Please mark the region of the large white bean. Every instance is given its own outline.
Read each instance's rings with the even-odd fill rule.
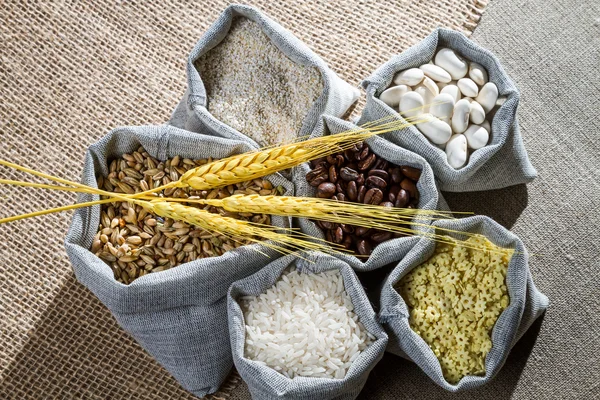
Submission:
[[[437,82],[448,83],[452,80],[451,76],[447,71],[440,67],[434,64],[424,64],[419,68],[424,71],[424,75],[428,77]]]
[[[451,136],[452,132],[451,128],[446,122],[442,121],[430,114],[424,114],[420,117],[428,121],[422,123],[416,124],[417,128],[434,144],[442,144],[446,143]]]
[[[406,117],[413,117],[422,114],[423,110],[424,100],[420,94],[414,91],[403,94],[399,104],[399,110],[402,115]]]
[[[423,113],[427,113],[429,112],[429,108],[433,100],[434,96],[434,95],[429,88],[422,84],[420,84],[413,88],[413,91],[419,94],[423,98],[424,104],[423,109]]]
[[[436,117],[440,118],[440,119],[449,121],[452,116],[455,103],[454,98],[450,95],[446,93],[441,93],[433,99],[432,105],[430,107],[430,113]]]
[[[459,80],[458,79],[457,85],[461,91],[462,94],[467,97],[471,97],[473,98],[477,96],[479,91],[477,84],[472,80],[469,78],[463,78]]]
[[[469,76],[477,85],[481,86],[485,85],[488,81],[488,75],[486,70],[479,64],[472,61],[469,65]]]
[[[434,97],[438,95],[439,93],[439,89],[435,82],[430,78],[426,76],[425,76],[422,82],[423,87],[424,86],[432,93]]]
[[[466,99],[462,99],[455,103],[453,112],[451,124],[453,132],[458,134],[463,132],[467,129],[469,120],[470,108],[470,104]]]
[[[451,95],[454,99],[456,104],[462,97],[462,95],[459,88],[455,85],[450,84],[446,86],[439,92],[447,94]]]
[[[456,169],[463,167],[466,164],[468,155],[467,150],[467,140],[465,136],[461,134],[454,134],[449,140],[446,145],[445,151],[446,153],[448,162],[450,166]]]
[[[475,124],[482,124],[485,119],[485,112],[483,108],[478,102],[474,101],[473,100],[470,104],[470,121]]]
[[[397,85],[399,86],[394,86],[387,89],[381,94],[379,98],[385,103],[389,106],[393,108],[398,107],[401,97],[406,93],[412,90],[409,86],[405,85]]]
[[[478,96],[476,97],[476,101],[482,106],[486,113],[490,112],[495,105],[496,105],[496,101],[498,97],[498,90],[496,85],[492,82],[489,82],[484,85],[480,91]]]
[[[488,133],[491,133],[491,127],[490,123],[486,120],[485,120],[480,124],[478,124],[482,127],[487,130]]]
[[[421,69],[417,68],[412,68],[402,71],[396,74],[393,80],[394,83],[398,85],[402,84],[410,86],[414,86],[419,84],[423,79],[424,73]]]
[[[461,57],[456,54],[452,49],[447,48],[443,48],[438,51],[435,57],[434,61],[436,65],[444,69],[451,75],[452,79],[457,80],[465,77],[468,71],[468,65],[466,61]]]
[[[464,133],[469,147],[475,150],[484,147],[487,143],[489,139],[489,133],[484,127],[477,125],[471,125]]]

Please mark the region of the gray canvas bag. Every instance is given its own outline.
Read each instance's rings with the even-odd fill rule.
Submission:
[[[469,60],[477,62],[487,69],[490,81],[497,85],[500,96],[507,96],[506,102],[497,110],[492,122],[491,140],[487,146],[472,153],[466,166],[458,170],[453,168],[448,164],[445,152],[431,144],[426,137],[413,126],[397,131],[385,134],[385,138],[424,157],[430,164],[442,191],[457,192],[480,191],[500,188],[532,181],[538,174],[529,161],[520,132],[516,113],[520,96],[517,88],[502,67],[498,59],[490,52],[468,39],[461,33],[446,29],[436,29],[433,33],[418,44],[393,57],[362,82],[362,86],[367,90],[367,100],[359,124],[394,115],[399,119],[404,120],[398,112],[379,100],[379,96],[390,84],[396,72],[428,63],[432,58],[437,48],[448,47]]]
[[[142,276],[127,286],[116,281],[110,267],[89,251],[100,221],[100,205],[76,210],[65,243],[77,279],[94,293],[112,313],[121,327],[127,331],[188,390],[199,397],[217,391],[233,366],[227,328],[226,294],[231,283],[254,273],[279,256],[262,245],[242,246],[219,257],[206,258],[183,264],[171,269]],[[82,182],[96,188],[96,175],[108,173],[107,160],[135,150],[141,145],[154,157],[163,160],[177,155],[194,159],[211,157],[220,158],[251,150],[247,143],[187,132],[170,126],[119,127],[90,147],[86,154]],[[293,193],[292,183],[277,175],[271,175],[270,179],[274,185],[282,185],[289,195]],[[273,223],[281,227],[289,227],[290,221],[286,218],[273,218]],[[80,195],[79,202],[97,200],[97,196]],[[270,257],[263,255],[251,248],[258,249]]]
[[[332,256],[321,253],[302,253],[303,260],[293,255],[282,257],[272,262],[255,274],[232,284],[228,294],[228,310],[229,330],[235,366],[241,376],[247,384],[253,399],[268,400],[273,399],[308,400],[325,400],[330,399],[343,400],[356,398],[364,385],[371,370],[382,357],[388,340],[386,333],[376,320],[376,316],[356,275],[348,264]],[[273,369],[248,359],[244,357],[245,329],[244,316],[238,301],[241,296],[258,295],[265,291],[275,283],[286,268],[295,265],[301,272],[317,273],[333,269],[339,269],[343,277],[345,289],[351,299],[360,320],[368,331],[377,339],[359,355],[343,379],[334,379],[303,377],[288,378]]]
[[[424,158],[376,135],[375,136],[366,140],[373,152],[392,163],[400,165],[408,165],[422,170],[421,176],[417,184],[420,196],[418,208],[425,210],[448,209],[447,204],[437,189],[433,171]],[[394,258],[395,249],[403,247],[407,244],[416,243],[415,237],[403,237],[389,240],[378,245],[366,261],[349,254],[336,255],[358,271],[371,271],[398,260]],[[313,137],[339,133],[358,128],[354,124],[334,117],[324,116],[311,136]],[[297,196],[306,197],[316,197],[316,189],[308,184],[305,177],[311,168],[308,162],[293,169],[292,178]],[[294,221],[304,233],[321,239],[325,238],[322,230],[311,220],[301,218]],[[421,230],[421,227],[413,226],[412,229]]]
[[[314,67],[320,72],[323,84],[323,91],[305,117],[298,136],[309,135],[317,124],[321,115],[327,114],[341,117],[356,100],[360,94],[359,90],[341,79],[327,66],[324,60],[311,50],[293,34],[271,19],[258,9],[249,6],[236,4],[228,6],[214,23],[205,33],[192,50],[187,63],[187,77],[188,87],[184,97],[173,113],[169,124],[195,132],[201,131],[228,138],[247,141],[256,146],[254,140],[217,119],[210,113],[206,90],[201,77],[194,64],[201,56],[219,44],[227,35],[234,18],[241,16],[256,22],[276,47],[280,50],[290,59],[299,65]]]
[[[500,315],[492,331],[492,347],[485,360],[486,375],[481,377],[477,376],[465,376],[454,386],[444,379],[440,364],[432,350],[421,337],[409,327],[409,312],[405,302],[393,286],[412,269],[426,261],[432,254],[436,245],[432,240],[421,238],[411,250],[399,249],[399,263],[386,279],[381,292],[380,322],[384,325],[390,337],[388,351],[413,361],[437,384],[447,390],[454,392],[481,386],[491,380],[504,364],[511,349],[538,317],[543,314],[549,304],[548,298],[536,289],[528,265],[528,254],[521,240],[515,235],[488,217],[481,215],[462,219],[437,221],[432,226],[482,234],[495,244],[499,246],[516,250],[509,263],[506,281],[510,299],[510,304]]]

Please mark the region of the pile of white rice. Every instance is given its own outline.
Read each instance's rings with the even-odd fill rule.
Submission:
[[[307,273],[300,274],[295,268],[288,268],[275,285],[259,296],[249,296],[242,298],[241,304],[246,324],[245,357],[268,366],[290,378],[298,376],[329,378],[344,378],[351,364],[375,338],[364,327],[354,312],[351,300],[344,288],[343,278],[338,270],[332,270],[317,274]]]

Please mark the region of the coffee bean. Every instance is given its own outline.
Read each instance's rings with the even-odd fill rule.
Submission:
[[[357,249],[360,255],[370,255],[372,252],[372,248],[369,242],[368,241],[363,239],[359,241],[357,245]]]
[[[399,183],[402,181],[403,177],[402,173],[401,172],[401,168],[395,167],[397,168],[393,168],[391,174],[391,178],[394,183]]]
[[[344,193],[339,193],[336,195],[338,199],[338,201],[344,202],[347,201],[346,197]]]
[[[370,169],[373,165],[376,162],[377,158],[376,154],[372,153],[367,157],[363,160],[361,160],[358,164],[358,169],[362,171]]]
[[[355,234],[359,237],[361,237],[367,235],[371,232],[371,230],[370,228],[362,227],[357,227],[355,230]]]
[[[403,189],[400,189],[396,197],[395,203],[395,207],[400,207],[398,208],[406,207],[410,200],[409,195],[407,191]]]
[[[375,233],[370,236],[371,240],[372,240],[377,243],[380,243],[390,239],[392,237],[392,233],[390,232],[378,232],[376,233]]]
[[[350,201],[356,201],[357,197],[357,185],[355,181],[351,181],[348,183],[347,190],[347,194]]]
[[[394,207],[394,203],[387,201],[389,202],[384,202],[380,204],[380,206],[385,207]]]
[[[345,191],[344,187],[343,186],[341,183],[337,183],[336,185],[336,189],[337,193],[344,193]]]
[[[369,204],[376,205],[380,204],[383,198],[383,193],[380,189],[376,188],[372,188],[368,190],[367,190],[364,196],[363,204]]]
[[[358,154],[358,160],[364,160],[369,154],[369,147],[365,145],[366,146],[363,146],[361,151]]]
[[[345,162],[345,160],[344,156],[340,154],[336,156],[336,165],[339,167],[343,166]]]
[[[368,189],[364,186],[361,186],[358,193],[357,198],[357,202],[359,203],[363,203],[364,201],[365,194],[367,190]]]
[[[364,185],[365,181],[365,179],[364,174],[361,173],[356,180],[356,183],[359,187]]]
[[[387,169],[388,165],[388,163],[386,160],[379,158],[375,163],[373,169],[379,169],[383,170]]]
[[[344,158],[350,162],[356,160],[356,151],[353,149],[348,149],[344,151]]]
[[[388,195],[388,200],[394,204],[397,197],[397,195],[400,189],[400,186],[398,185],[392,185],[394,186],[390,187]]]
[[[331,165],[329,168],[329,174],[328,172],[330,182],[334,183],[337,182],[338,176],[335,165]]]
[[[329,164],[332,165],[337,165],[337,160],[335,155],[328,155],[326,159]]]
[[[323,229],[333,229],[335,226],[335,224],[331,222],[325,221],[318,221],[317,224],[318,225]]]
[[[325,234],[325,239],[330,242],[333,242],[333,235],[331,230],[327,230]]]
[[[355,232],[355,228],[353,226],[345,224],[340,224],[340,228],[341,227],[343,232],[345,233],[349,233],[351,234]]]
[[[368,176],[377,176],[387,181],[389,180],[389,173],[384,170],[376,169],[372,169],[368,172]]]
[[[318,167],[319,166],[323,165],[327,162],[327,158],[323,157],[313,160],[310,161],[312,169],[314,169]]]
[[[333,195],[334,195],[336,191],[336,185],[330,182],[325,182],[320,184],[317,188],[317,197],[322,198],[329,198]]]
[[[346,235],[342,244],[347,250],[351,250],[353,242],[352,237],[348,235]]]
[[[344,234],[342,228],[338,226],[335,231],[334,236],[334,242],[338,244],[342,243],[344,236]]]
[[[353,181],[357,179],[358,177],[358,173],[354,170],[350,168],[346,167],[340,169],[340,177],[345,181]]]
[[[327,171],[324,166],[319,166],[307,174],[306,178],[308,182],[311,186],[316,187],[320,185],[321,183],[326,182],[329,178]]]
[[[376,187],[380,189],[385,189],[387,185],[387,181],[383,179],[378,176],[369,176],[366,180],[366,182],[367,186],[372,187]]]
[[[400,168],[403,174],[414,181],[418,181],[420,177],[422,171],[416,168],[415,168],[408,166],[401,166]]]
[[[413,181],[412,181],[406,177],[400,184],[401,188],[405,190],[409,193],[411,197],[415,197],[417,192],[417,190],[416,186]]]

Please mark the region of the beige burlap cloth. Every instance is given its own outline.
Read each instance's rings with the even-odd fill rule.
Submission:
[[[33,2],[5,0],[0,3],[0,158],[75,180],[79,177],[86,148],[115,126],[165,122],[185,90],[184,66],[188,52],[209,25],[227,5],[228,1],[126,2]],[[169,399],[192,398],[116,324],[110,314],[94,296],[75,281],[62,244],[71,215],[63,213],[0,226],[0,399],[80,398],[93,399]],[[419,41],[439,25],[470,33],[477,24],[487,0],[385,1],[265,1],[248,2],[261,8],[315,50],[345,80],[356,85],[392,55]],[[75,197],[69,194],[0,187],[0,217],[73,203]],[[249,398],[235,373],[214,398]],[[25,179],[24,175],[0,168],[0,178]]]

